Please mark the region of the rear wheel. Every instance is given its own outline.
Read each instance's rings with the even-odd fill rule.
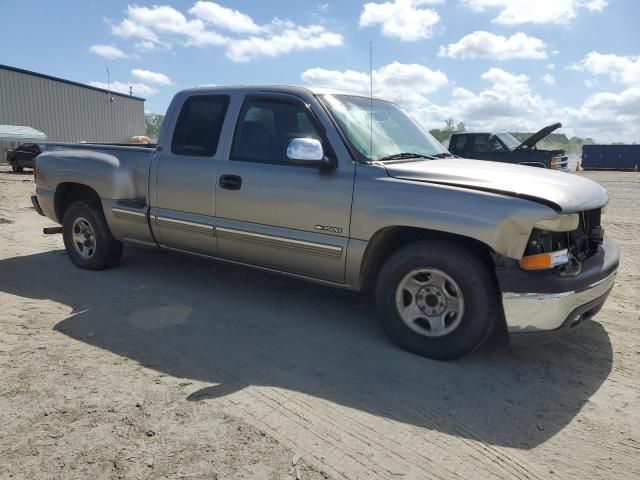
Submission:
[[[21,172],[23,171],[23,167],[18,165],[17,160],[13,159],[11,163],[13,173],[14,172]]]
[[[458,246],[435,242],[426,241],[412,244],[399,250],[385,263],[378,276],[376,288],[377,307],[382,325],[393,340],[406,350],[426,357],[444,360],[458,358],[474,350],[486,339],[494,327],[498,313],[498,301],[495,280],[484,263],[474,254]]]
[[[101,208],[82,202],[76,202],[70,206],[64,214],[63,223],[63,238],[66,250],[70,258],[75,265],[81,268],[93,270],[100,270],[111,267],[117,264],[121,257],[123,244],[114,238],[108,226]]]

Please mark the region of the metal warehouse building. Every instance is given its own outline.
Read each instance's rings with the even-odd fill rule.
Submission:
[[[0,125],[28,126],[45,133],[49,142],[103,142],[118,143],[125,142],[133,136],[145,134],[144,107],[144,99],[137,97],[113,92],[87,85],[0,64]],[[15,147],[16,143],[0,143],[0,162],[4,162],[7,149]]]

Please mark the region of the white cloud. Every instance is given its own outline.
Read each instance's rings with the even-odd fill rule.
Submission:
[[[608,76],[613,81],[627,85],[640,85],[640,56],[620,56],[613,54],[603,54],[593,51],[587,54],[584,59],[568,68],[579,71],[584,71],[596,75],[603,75]]]
[[[463,37],[456,43],[440,47],[438,55],[442,57],[458,58],[462,59],[471,58],[487,58],[497,60],[522,59],[543,59],[548,56],[545,43],[540,39],[526,35],[525,33],[519,32],[507,37],[484,31],[476,31]]]
[[[446,76],[441,70],[434,70],[419,64],[405,64],[394,62],[373,71],[374,94],[395,101],[405,101],[419,102],[424,100],[424,95],[431,93],[445,86],[449,82]],[[312,68],[304,71],[301,76],[304,83],[314,86],[326,87],[365,93],[370,93],[370,81],[368,72],[362,72],[351,70],[339,71],[320,68]]]
[[[428,105],[422,113],[438,120],[433,125],[439,125],[448,117],[464,122],[472,130],[517,131],[534,131],[554,121],[561,121],[564,127],[563,132],[569,136],[575,135],[594,138],[601,141],[635,140],[640,137],[640,87],[632,87],[620,93],[601,92],[591,95],[577,108],[558,105],[555,101],[545,98],[532,90],[527,75],[519,75],[496,68],[492,68],[480,77],[489,83],[489,87],[477,93],[461,88],[455,88],[450,103],[443,106]]]
[[[506,25],[516,25],[528,23],[539,24],[567,24],[576,17],[581,9],[593,12],[600,12],[607,6],[608,2],[604,0],[480,0],[459,0],[465,5],[476,11],[499,10],[498,15],[494,18],[493,22]]]
[[[157,45],[153,42],[145,40],[140,41],[134,44],[137,49],[141,51],[152,51],[156,49]]]
[[[158,90],[143,83],[126,83],[115,81],[108,84],[104,82],[92,81],[88,83],[95,87],[125,94],[129,95],[131,86],[133,95],[146,97],[154,95],[158,93]]]
[[[318,49],[342,45],[343,41],[342,35],[331,32],[321,25],[300,26],[287,22],[273,21],[280,33],[264,36],[253,36],[242,39],[230,39],[227,44],[227,56],[232,60],[238,62],[244,62],[260,56],[269,56],[274,57],[297,50]]]
[[[97,44],[90,47],[89,50],[90,52],[108,59],[111,60],[121,59],[128,58],[128,55],[117,47],[111,45],[107,45]]]
[[[130,4],[127,8],[127,17],[119,23],[112,26],[112,34],[124,38],[136,38],[157,44],[162,43],[158,34],[171,34],[185,38],[188,45],[223,45],[226,41],[224,37],[215,32],[206,30],[203,22],[199,19],[187,19],[182,13],[170,6],[163,6],[143,7]]]
[[[373,71],[373,79],[374,95],[390,100],[399,104],[404,108],[419,122],[428,125],[424,120],[433,118],[431,114],[423,114],[425,109],[432,105],[427,96],[449,84],[445,74],[439,70],[433,70],[423,65],[417,64],[403,64],[396,61]],[[353,70],[336,71],[319,68],[312,68],[304,71],[301,76],[304,83],[313,86],[327,87],[367,94],[370,92],[370,81],[368,72],[361,72]]]
[[[590,95],[579,108],[565,107],[559,110],[563,118],[564,123],[582,136],[589,136],[601,141],[636,141],[640,136],[640,87],[631,87],[619,93],[601,92]]]
[[[131,75],[136,79],[143,82],[154,84],[162,86],[171,85],[172,83],[171,79],[167,75],[160,73],[142,69],[131,69]]]
[[[249,33],[254,34],[261,31],[261,27],[256,24],[251,17],[237,10],[222,6],[214,2],[202,1],[198,1],[189,11],[189,13],[210,24],[237,33]]]
[[[433,36],[433,27],[440,21],[440,17],[435,10],[428,8],[418,8],[424,4],[442,3],[442,0],[395,0],[382,3],[366,3],[361,13],[359,23],[362,28],[375,25],[382,25],[382,33],[386,36],[399,39],[403,41],[415,41]]]
[[[555,70],[556,67],[554,63],[553,63],[546,65],[546,68],[552,71]]]
[[[548,73],[547,73],[542,76],[542,79],[545,84],[546,84],[551,86],[556,84],[556,82],[555,78],[552,74]]]
[[[334,70],[330,70],[322,68],[311,68],[304,71],[301,75],[301,79],[307,84],[312,86],[332,88],[363,93],[368,91],[369,87],[369,74],[353,70],[346,70],[342,71]]]
[[[589,95],[579,107],[565,107],[535,92],[531,86],[527,75],[510,72],[500,68],[492,68],[480,75],[486,86],[475,92],[465,88],[453,86],[450,100],[445,103],[440,100],[447,97],[440,91],[451,83],[443,72],[430,69],[423,65],[393,62],[374,71],[374,94],[396,102],[416,120],[427,128],[441,127],[444,121],[449,118],[464,122],[470,130],[509,131],[535,131],[554,121],[561,121],[564,126],[563,132],[570,136],[592,137],[599,141],[636,140],[640,137],[640,86],[633,86],[619,93],[601,92]],[[369,77],[367,73],[353,70],[336,71],[319,68],[312,68],[304,71],[301,77],[305,84],[355,91],[367,94],[369,90]]]
[[[216,46],[223,47],[227,56],[232,60],[238,62],[248,61],[260,56],[269,56],[274,57],[288,52],[337,46],[343,43],[342,35],[330,31],[321,25],[298,25],[288,20],[272,19],[270,23],[263,25],[256,24],[250,16],[239,11],[225,7],[213,2],[198,1],[188,12],[192,19],[171,6],[160,6],[144,7],[133,5],[127,6],[126,17],[119,22],[111,25],[112,34],[119,37],[138,40],[136,45],[144,50],[152,50],[159,46],[169,47],[173,41],[186,46]],[[228,31],[224,35],[213,29],[213,27]]]
[[[534,93],[530,87],[528,77],[523,74],[516,74],[494,67],[481,75],[482,79],[490,83],[490,87],[476,94],[463,88],[454,89],[452,102],[449,108],[454,118],[463,118],[471,127],[476,126],[490,127],[497,130],[533,130],[548,122],[549,111],[554,107],[553,102],[544,99],[539,95]]]

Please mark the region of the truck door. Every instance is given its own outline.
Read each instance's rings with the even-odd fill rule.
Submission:
[[[454,134],[450,140],[449,151],[454,154],[464,158],[468,155],[468,150],[472,141],[473,136],[466,134]]]
[[[171,248],[212,255],[218,254],[214,235],[215,223],[215,185],[220,153],[219,145],[230,96],[221,94],[189,95],[176,99],[167,113],[167,120],[174,122],[162,128],[164,140],[158,151],[152,167],[150,179],[151,191],[151,223],[156,240],[163,246]]]
[[[286,147],[292,138],[315,138],[322,141],[326,155],[336,155],[318,118],[300,98],[293,95],[275,93],[246,96],[239,112],[227,160],[221,162],[216,197],[217,206],[216,233],[220,255],[228,259],[291,273],[310,276],[341,283],[345,281],[345,263],[348,241],[355,166],[350,158],[339,158],[337,168],[330,171],[286,163]]]
[[[469,158],[492,161],[503,162],[509,162],[510,160],[507,150],[502,143],[496,136],[489,134],[475,134],[473,138],[472,152]]]

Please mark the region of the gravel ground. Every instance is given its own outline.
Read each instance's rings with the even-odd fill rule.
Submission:
[[[106,272],[89,272],[74,268],[66,257],[60,236],[42,236],[42,227],[52,223],[33,211],[28,198],[34,187],[31,174],[14,174],[2,165],[0,177],[0,478],[120,478],[391,479],[519,478],[528,479],[640,478],[640,187],[640,173],[584,173],[607,188],[612,199],[604,219],[606,232],[620,245],[622,261],[617,283],[606,306],[594,320],[554,344],[516,351],[495,341],[460,362],[434,362],[402,352],[390,343],[376,322],[374,309],[361,296],[197,258],[147,250],[127,249],[121,265]]]

